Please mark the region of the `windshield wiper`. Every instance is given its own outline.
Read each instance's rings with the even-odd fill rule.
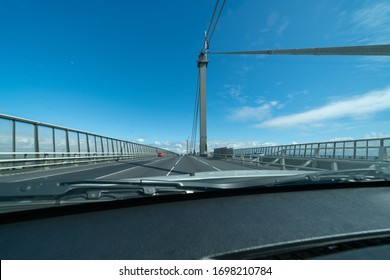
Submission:
[[[332,171],[333,170],[314,172],[307,172],[295,175],[287,176],[274,176],[254,178],[228,178],[227,180],[217,179],[200,179],[181,181],[147,180],[142,179],[133,181],[99,181],[95,180],[65,183],[65,185],[75,186],[79,187],[88,185],[100,187],[113,185],[112,186],[136,189],[145,194],[153,195],[165,192],[215,191],[216,190],[229,190],[250,188],[256,186],[260,186],[264,187],[300,184],[304,183],[308,184],[362,182],[383,181],[390,181],[390,166],[383,167],[373,166],[369,168],[351,169]]]
[[[194,190],[183,188],[183,184],[178,182],[147,180],[141,180],[128,181],[114,180],[108,181],[94,180],[90,180],[66,182],[60,183],[51,181],[43,182],[34,182],[26,184],[14,183],[5,185],[4,188],[0,188],[0,213],[18,211],[67,204],[77,204],[89,202],[111,201],[142,197],[148,197],[160,195],[183,194],[190,194],[199,191],[203,189]]]
[[[66,201],[79,203],[82,202],[104,200],[119,200],[136,197],[175,194],[190,194],[196,192],[221,191],[229,191],[275,187],[283,189],[290,186],[317,185],[323,184],[336,186],[339,183],[390,181],[390,167],[377,166],[373,166],[369,168],[332,171],[324,171],[316,172],[310,171],[293,175],[275,175],[255,177],[256,176],[242,177],[212,178],[205,177],[192,179],[162,180],[134,179],[122,180],[95,180],[75,181],[59,183],[55,182],[12,183],[0,188],[0,202],[24,204],[44,202],[57,204],[61,204]]]
[[[98,200],[102,198],[123,199],[136,196],[148,196],[174,194],[189,194],[197,192],[224,191],[229,190],[242,189],[247,187],[247,182],[239,180],[238,182],[231,179],[229,182],[217,182],[220,180],[213,180],[201,179],[177,181],[154,180],[144,179],[137,179],[133,180],[88,180],[59,183],[60,187],[65,188],[56,198],[58,204],[62,201],[80,197],[84,198],[86,200]]]
[[[63,201],[78,198],[82,198],[86,200],[98,200],[103,198],[107,198],[117,200],[125,199],[130,197],[139,196],[149,196],[169,194],[186,194],[194,192],[183,188],[183,184],[179,182],[175,182],[154,180],[125,181],[113,180],[107,180],[102,181],[100,180],[85,180],[83,181],[76,181],[61,183],[57,184],[64,189],[60,194],[56,195],[56,204],[59,204]]]
[[[283,186],[299,184],[317,184],[340,183],[367,182],[378,181],[390,181],[390,167],[384,167],[374,166],[369,168],[354,169],[350,169],[333,171],[322,171],[284,177],[274,178],[270,181],[261,185],[265,186]]]
[[[237,186],[231,183],[201,182],[204,180],[175,181],[144,179],[130,179],[126,180],[86,180],[63,182],[55,182],[51,181],[24,183],[10,183],[0,189],[0,203],[19,207],[43,204],[52,205],[58,205],[68,203],[77,203],[112,200],[122,200],[132,198],[162,195],[187,194],[216,190],[233,189]]]

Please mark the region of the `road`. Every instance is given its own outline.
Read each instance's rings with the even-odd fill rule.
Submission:
[[[59,182],[90,179],[105,180],[110,180],[145,177],[160,176],[167,176],[187,174],[206,171],[237,170],[247,170],[251,168],[232,163],[210,158],[204,158],[192,156],[175,156],[173,157],[168,157],[138,160],[130,160],[114,162],[92,164],[77,166],[71,166],[44,170],[26,171],[15,174],[6,174],[0,175],[0,182],[39,182],[45,180],[55,181]]]

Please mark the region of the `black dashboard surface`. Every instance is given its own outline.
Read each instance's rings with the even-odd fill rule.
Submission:
[[[373,187],[371,188],[348,188],[285,192],[214,196],[209,198],[204,196],[184,200],[180,198],[167,201],[131,205],[90,211],[76,211],[72,213],[57,215],[50,209],[45,211],[52,214],[46,216],[42,215],[29,220],[29,212],[24,213],[24,218],[9,222],[7,214],[0,216],[0,259],[198,259],[217,254],[288,241],[373,230],[390,229],[390,189],[386,187]]]

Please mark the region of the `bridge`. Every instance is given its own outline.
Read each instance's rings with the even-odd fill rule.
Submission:
[[[320,170],[341,170],[355,168],[366,168],[376,164],[388,166],[390,162],[388,157],[390,146],[390,138],[363,139],[327,142],[297,144],[239,149],[224,147],[217,148],[207,158],[194,155],[179,155],[171,151],[148,145],[123,140],[88,132],[30,120],[0,114],[0,182],[30,182],[48,180],[61,182],[87,179],[108,180],[160,176],[180,175],[208,171],[239,170],[267,169]]]
[[[260,147],[234,150],[228,147],[220,147],[211,152],[207,148],[206,81],[206,70],[209,62],[208,55],[295,55],[352,56],[390,56],[390,44],[381,45],[347,46],[289,49],[229,51],[215,51],[210,49],[211,42],[226,1],[220,3],[217,1],[198,56],[198,79],[191,142],[192,155],[180,156],[166,149],[84,131],[36,121],[0,114],[0,181],[10,182],[39,180],[43,179],[58,180],[101,179],[116,179],[155,176],[169,176],[179,174],[190,174],[196,172],[247,169],[341,170],[355,168],[365,168],[376,164],[387,165],[390,143],[390,138],[366,139]],[[195,155],[195,146],[199,122],[199,157]]]

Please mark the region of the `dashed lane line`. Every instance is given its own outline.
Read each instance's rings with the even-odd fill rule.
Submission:
[[[138,167],[143,167],[141,166],[136,166],[132,167],[122,170],[112,173],[107,174],[96,178],[94,179],[102,179],[110,176],[119,174],[125,172],[129,170],[134,169]],[[165,160],[168,158],[164,158],[164,159],[157,160],[150,163],[143,165],[145,166],[158,162],[163,161],[161,160]]]
[[[214,166],[213,166],[206,162],[195,157],[191,157],[206,165],[218,171],[222,171],[222,170]]]
[[[10,182],[20,182],[49,177],[71,173],[80,172],[86,171],[98,168],[104,167],[108,164],[97,164],[92,167],[90,166],[80,166],[78,171],[75,168],[75,166],[63,166],[55,169],[41,170],[43,169],[35,170],[28,170],[28,171],[9,174],[3,174],[0,176],[4,178],[6,177],[10,178],[15,177],[22,175],[27,175],[37,173],[41,173],[41,174],[35,177],[30,177],[23,179],[17,179]],[[44,173],[45,171],[47,172],[49,171],[53,171],[53,173],[49,175]],[[116,164],[111,164],[111,166],[119,165],[124,163],[118,163]],[[64,172],[60,172],[65,170],[68,169],[68,171]],[[71,169],[74,171],[69,171],[69,169]]]
[[[91,170],[96,169],[96,167],[93,167],[85,169],[84,168],[81,170],[75,170],[66,172],[56,173],[48,175],[41,175],[37,177],[35,177],[13,181],[11,182],[21,182],[33,180],[38,179],[51,177],[58,176],[62,175],[69,174],[77,173]]]
[[[171,175],[170,174],[179,162],[182,158],[183,157],[182,155],[179,159],[170,170],[166,175],[167,176]]]
[[[22,182],[27,181],[44,178],[53,177],[63,175],[76,173],[93,170],[93,169],[100,168],[95,166],[94,166],[92,167],[87,168],[83,168],[80,170],[76,170],[64,172],[57,172],[53,174],[49,174],[41,175],[35,177],[31,177],[23,179],[15,180],[11,182]],[[127,169],[112,173],[108,174],[95,178],[96,179],[101,179],[109,176],[118,174],[140,166],[136,166],[136,167],[127,168]],[[158,160],[157,160],[150,163],[144,165],[147,165],[164,160],[168,159],[166,158]],[[116,165],[120,165],[124,163],[120,163],[118,164],[113,164]]]

